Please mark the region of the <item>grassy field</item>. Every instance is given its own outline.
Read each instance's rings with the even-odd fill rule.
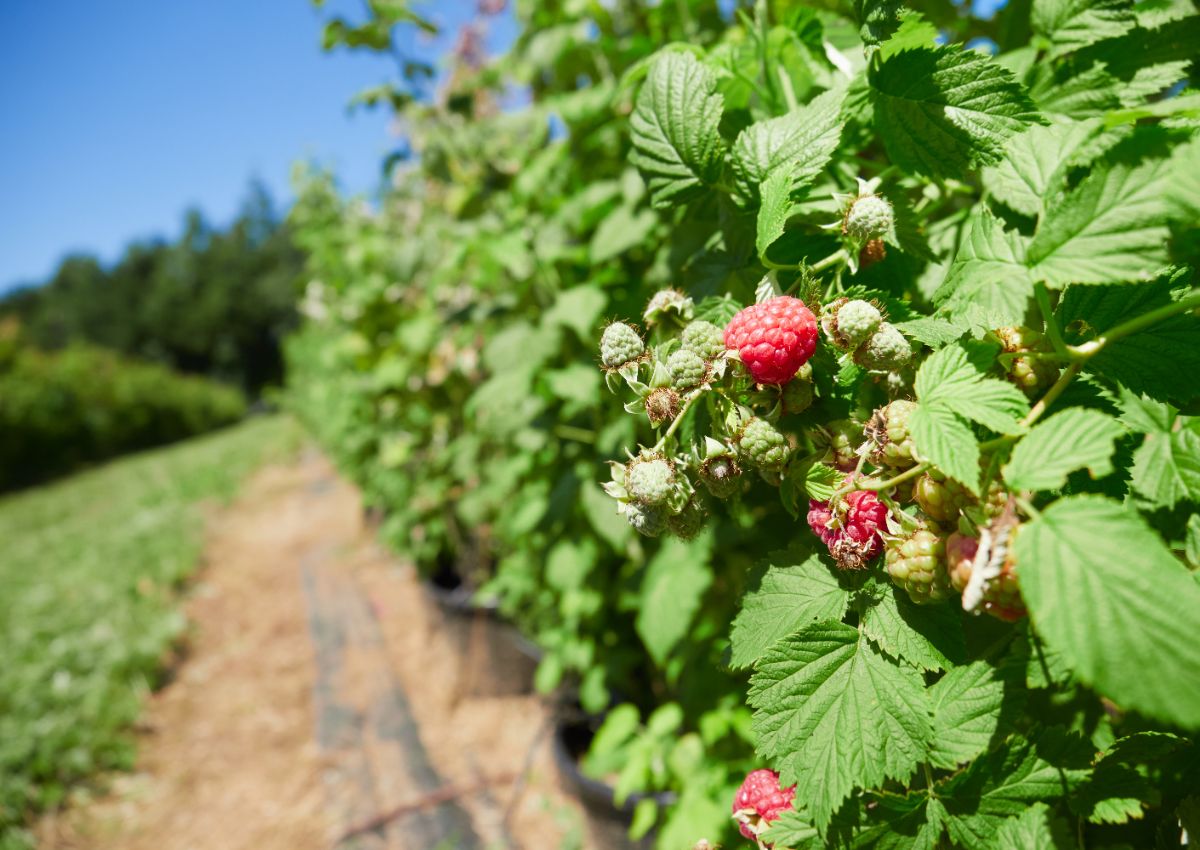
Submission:
[[[130,731],[145,695],[161,679],[165,657],[186,626],[177,606],[179,588],[198,562],[202,540],[203,502],[230,498],[241,480],[257,465],[298,445],[298,429],[289,419],[259,418],[220,432],[163,449],[132,456],[55,484],[0,499],[0,850],[28,846],[21,826],[33,811],[58,804],[73,784],[100,771],[130,767],[134,754]]]

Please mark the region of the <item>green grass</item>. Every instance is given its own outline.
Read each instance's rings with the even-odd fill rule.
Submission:
[[[159,682],[168,653],[186,626],[178,607],[178,589],[197,564],[203,533],[202,501],[229,498],[256,465],[297,445],[299,430],[289,419],[259,418],[205,437],[123,459],[58,483],[0,499],[0,850],[27,846],[28,836],[21,827],[36,810],[58,805],[72,786],[99,772],[131,767],[135,750],[130,732],[147,692]]]

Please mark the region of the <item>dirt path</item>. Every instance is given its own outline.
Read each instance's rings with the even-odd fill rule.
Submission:
[[[559,789],[545,733],[546,708],[532,695],[495,696],[478,682],[478,664],[464,666],[461,637],[419,585],[413,570],[399,567],[364,528],[358,496],[318,456],[310,455],[288,466],[265,469],[249,482],[235,504],[213,515],[202,569],[185,607],[194,630],[175,680],[150,698],[141,728],[137,772],[115,778],[109,795],[44,820],[38,831],[40,846],[65,850],[311,850],[319,848],[401,850],[434,848],[553,848],[581,846],[582,815],[573,801]],[[353,828],[397,808],[387,824],[346,837]]]

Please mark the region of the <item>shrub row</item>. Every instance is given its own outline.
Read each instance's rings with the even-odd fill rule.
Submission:
[[[198,434],[238,420],[246,412],[246,402],[239,390],[202,378],[180,375],[162,366],[140,363],[94,347],[74,346],[53,354],[28,348],[15,349],[0,366],[0,489],[22,486],[130,451],[160,445]]]

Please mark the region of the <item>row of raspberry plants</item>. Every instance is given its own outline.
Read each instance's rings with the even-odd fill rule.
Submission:
[[[618,792],[674,790],[676,804],[638,803],[634,834],[657,827],[660,848],[743,837],[773,847],[1179,847],[1199,817],[1200,648],[1188,637],[1200,604],[1200,439],[1190,372],[1200,363],[1195,223],[1200,217],[1198,106],[1189,84],[1200,20],[1189,3],[1015,3],[988,21],[937,3],[719,9],[708,2],[609,5],[521,3],[523,30],[511,55],[487,64],[461,38],[447,98],[432,107],[393,89],[370,93],[402,111],[420,162],[404,169],[379,213],[341,202],[324,178],[311,179],[295,216],[311,257],[310,328],[292,343],[295,403],[387,516],[385,535],[429,571],[451,560],[546,649],[537,684],[547,691],[569,681],[586,712],[608,712],[585,765],[616,780]],[[528,85],[531,106],[497,111],[502,85]],[[336,37],[352,41],[390,14],[377,4],[361,31],[340,22]]]

